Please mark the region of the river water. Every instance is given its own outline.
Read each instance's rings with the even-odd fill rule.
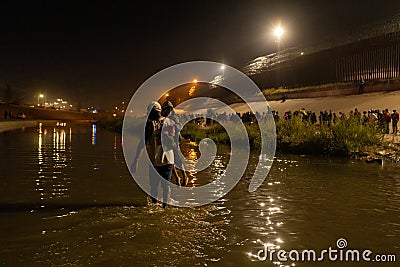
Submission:
[[[245,175],[234,189],[222,199],[209,205],[192,209],[169,207],[164,210],[157,205],[148,204],[146,196],[130,176],[124,162],[121,144],[121,136],[98,128],[94,125],[84,124],[43,123],[37,127],[0,134],[1,173],[0,202],[0,265],[8,266],[269,266],[399,266],[400,256],[400,169],[398,165],[387,163],[382,166],[355,160],[287,155],[277,155],[269,175],[263,185],[255,193],[248,193],[247,188],[259,156],[253,152]],[[380,263],[330,262],[326,256],[323,263],[270,260],[260,261],[255,255],[267,246],[271,249],[299,250],[312,249],[319,252],[330,247],[337,249],[336,241],[340,238],[346,238],[347,248],[363,250],[368,249],[375,254],[396,254],[398,263]],[[192,187],[200,184],[222,171],[227,162],[226,154],[223,147],[211,168],[201,173],[190,175]]]

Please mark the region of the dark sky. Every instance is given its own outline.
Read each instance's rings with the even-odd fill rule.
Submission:
[[[75,103],[80,100],[84,105],[111,106],[122,101],[128,101],[140,84],[159,70],[177,63],[195,60],[210,60],[225,63],[241,69],[248,61],[258,56],[273,52],[276,46],[270,32],[274,24],[281,22],[287,32],[282,42],[284,47],[299,46],[314,43],[327,36],[336,37],[348,31],[400,13],[400,1],[396,0],[369,1],[371,0],[293,1],[284,0],[244,1],[111,1],[107,2],[93,1],[56,1],[13,1],[0,3],[0,87],[4,88],[5,84],[9,84],[14,90],[24,94],[26,102],[35,102],[38,92],[45,92],[49,98],[65,97]]]

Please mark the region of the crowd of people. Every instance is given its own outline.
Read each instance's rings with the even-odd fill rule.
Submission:
[[[356,108],[348,113],[338,112],[338,113],[326,110],[317,113],[304,108],[294,111],[287,111],[282,115],[278,111],[270,110],[261,113],[257,112],[255,113],[249,112],[232,114],[222,113],[211,113],[207,114],[207,119],[201,114],[180,115],[184,121],[191,120],[198,124],[209,125],[211,120],[222,122],[233,122],[254,123],[258,121],[266,121],[270,111],[275,121],[284,120],[289,120],[295,117],[300,117],[303,122],[313,124],[324,126],[330,126],[337,123],[338,121],[348,117],[353,117],[359,119],[363,124],[370,123],[374,124],[382,130],[386,134],[397,134],[398,130],[399,114],[395,109],[390,112],[389,109],[381,110],[377,109],[373,109],[366,111],[360,111]]]
[[[3,115],[4,119],[5,120],[9,120],[13,119],[13,113],[10,111],[4,111]]]
[[[330,126],[347,117],[353,117],[358,119],[364,124],[371,123],[382,129],[383,133],[387,134],[391,133],[396,135],[398,131],[399,113],[394,109],[391,113],[388,109],[382,110],[370,110],[361,112],[356,108],[347,114],[340,112],[337,114],[334,112],[325,110],[320,112],[318,116],[315,112],[307,111],[304,107],[298,111],[293,112],[289,111],[285,112],[281,118],[278,111],[272,111],[272,114],[276,122],[281,119],[285,120],[289,120],[295,116],[300,116],[303,122],[308,122],[312,124],[316,124]],[[390,124],[392,130],[390,133]]]

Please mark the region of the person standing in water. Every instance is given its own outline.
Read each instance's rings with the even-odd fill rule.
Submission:
[[[181,129],[182,131],[182,126],[177,115],[176,114],[174,110],[174,107],[171,101],[165,101],[162,106],[162,116],[172,118],[170,119],[174,121],[177,134],[175,134],[175,145],[173,150],[174,152],[174,160],[175,164],[174,165],[173,172],[174,176],[176,176],[178,184],[178,185],[183,186],[187,185],[188,183],[188,178],[186,172],[184,168],[183,160],[180,155],[179,151],[179,147],[178,145],[181,138],[182,140],[182,136],[180,134]],[[178,170],[179,171],[181,175],[178,174]]]
[[[157,102],[153,101],[147,108],[148,116],[145,127],[145,138],[140,140],[134,160],[133,164],[131,166],[132,173],[136,173],[138,161],[141,154],[145,147],[149,156],[152,165],[149,165],[149,172],[150,192],[152,203],[157,203],[158,187],[161,181],[161,187],[163,192],[162,205],[164,209],[168,202],[170,195],[170,189],[169,182],[171,182],[172,172],[174,165],[174,154],[173,149],[174,145],[175,127],[174,122],[168,118],[164,118],[161,114],[161,105]],[[159,178],[161,175],[162,179]]]

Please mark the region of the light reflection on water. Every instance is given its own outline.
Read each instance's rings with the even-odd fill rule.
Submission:
[[[92,145],[96,145],[97,139],[97,126],[94,122],[92,125],[92,134],[91,141]]]
[[[386,164],[383,169],[356,161],[300,157],[287,155],[277,157],[266,181],[256,192],[250,193],[246,190],[260,156],[253,154],[244,177],[227,196],[207,206],[190,209],[169,207],[165,210],[156,205],[149,204],[144,193],[137,187],[127,171],[122,155],[120,135],[101,130],[89,124],[82,125],[64,124],[60,125],[44,123],[33,129],[13,132],[1,135],[2,177],[0,191],[0,206],[2,215],[0,219],[0,263],[4,265],[93,265],[116,266],[214,266],[293,266],[292,263],[270,262],[258,262],[254,255],[265,246],[277,249],[323,249],[333,245],[338,237],[346,237],[352,247],[367,248],[387,253],[399,251],[400,222],[400,172],[397,166]],[[229,159],[227,148],[221,147],[215,160],[210,167],[200,173],[190,172],[191,186],[198,186],[210,182],[222,174]],[[184,151],[187,157],[194,160],[200,156],[195,146]],[[307,263],[296,263],[295,266],[313,266]]]
[[[51,137],[48,133],[48,129],[43,129],[43,124],[39,122],[38,129],[38,162],[39,168],[36,181],[36,190],[40,195],[40,201],[44,203],[40,207],[44,207],[45,201],[55,198],[68,198],[68,186],[70,183],[70,178],[63,173],[63,169],[67,167],[70,159],[71,151],[71,146],[70,146],[71,141],[72,129],[69,127],[69,142],[67,143],[66,133],[65,128],[67,123],[57,123],[52,132],[52,142],[49,141]],[[66,151],[66,143],[70,148]],[[52,157],[48,156],[51,151]]]

